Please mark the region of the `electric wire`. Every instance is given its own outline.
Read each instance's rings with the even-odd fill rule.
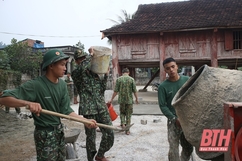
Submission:
[[[97,35],[83,36],[61,36],[47,35],[40,35],[28,34],[16,33],[6,32],[2,32],[0,31],[1,34],[17,35],[25,36],[29,36],[29,37],[33,36],[42,37],[47,37],[62,38],[76,38],[91,37],[99,37],[102,35]]]

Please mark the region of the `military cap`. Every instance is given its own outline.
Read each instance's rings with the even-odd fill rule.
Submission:
[[[42,70],[44,71],[46,70],[47,66],[56,62],[63,59],[67,59],[70,57],[62,52],[62,51],[55,49],[51,50],[50,50],[46,52],[43,58],[43,60],[42,65],[43,63]]]
[[[77,59],[88,55],[82,50],[79,49],[75,51],[74,55],[74,59]]]

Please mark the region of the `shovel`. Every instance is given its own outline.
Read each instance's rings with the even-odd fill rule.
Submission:
[[[66,115],[59,113],[43,109],[42,109],[41,113],[55,116],[68,119],[69,120],[79,122],[88,124],[92,124],[93,122],[86,120],[81,119],[67,115]],[[98,123],[95,124],[99,127],[106,128],[121,132],[124,131],[128,130],[131,126],[133,126],[134,123],[126,126],[124,128],[120,128],[104,124]],[[29,109],[28,107],[25,108]]]

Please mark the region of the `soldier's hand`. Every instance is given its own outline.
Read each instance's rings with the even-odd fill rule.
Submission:
[[[176,122],[175,122],[177,127],[181,127],[180,122],[178,118],[176,118]]]
[[[74,97],[74,104],[77,104],[78,103],[77,98],[78,97]]]
[[[88,52],[91,53],[89,54],[93,56],[94,51],[92,47],[91,46],[88,50]]]
[[[42,111],[42,108],[40,104],[39,103],[31,102],[27,102],[26,108],[30,110],[31,112],[37,114],[35,115],[40,116],[40,112]]]
[[[139,104],[138,100],[136,100],[136,104]]]
[[[91,122],[93,123],[91,124],[85,123],[84,125],[88,128],[97,128],[96,121],[93,119],[86,119]]]

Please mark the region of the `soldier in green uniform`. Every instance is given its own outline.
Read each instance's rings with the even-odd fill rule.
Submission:
[[[106,89],[107,76],[106,73],[103,80],[99,78],[98,74],[94,73],[90,70],[92,56],[88,56],[81,50],[77,50],[74,55],[75,60],[77,65],[78,65],[76,69],[72,72],[72,77],[75,86],[80,98],[79,107],[79,114],[84,116],[85,118],[94,119],[98,122],[109,125],[113,125],[105,102],[103,93]],[[91,129],[85,128],[86,138],[86,143],[87,157],[88,161],[93,161],[94,157],[96,161],[107,161],[104,155],[113,145],[114,141],[114,135],[113,130],[105,129],[100,127],[101,133],[102,131],[102,136],[100,144],[98,151],[96,149],[96,129]],[[93,51],[90,47],[89,51],[91,55],[92,55]]]
[[[135,82],[133,78],[129,76],[129,70],[128,68],[124,68],[122,71],[122,76],[117,79],[115,87],[114,92],[111,99],[108,103],[111,103],[117,94],[119,94],[118,98],[118,102],[120,105],[120,111],[121,127],[125,128],[124,127],[131,124],[131,118],[133,111],[133,95],[132,95],[133,93],[136,99],[136,103],[138,104],[138,99],[136,86]],[[128,136],[130,133],[129,129],[128,128],[125,132]]]
[[[169,161],[179,161],[177,160],[185,161],[189,161],[191,157],[192,151],[193,153],[193,147],[186,139],[183,133],[182,128],[180,124],[179,119],[176,114],[175,108],[171,105],[172,100],[177,92],[185,83],[189,78],[188,76],[179,75],[178,72],[178,66],[173,58],[168,58],[163,61],[163,66],[165,71],[168,75],[169,77],[160,84],[158,88],[158,96],[159,106],[162,112],[167,118],[167,126],[168,136],[169,148],[168,157]],[[181,156],[179,156],[179,144],[181,145],[182,149]]]
[[[57,50],[49,50],[43,57],[42,69],[47,72],[46,74],[26,82],[17,88],[8,92],[4,93],[0,100],[0,104],[11,107],[24,107],[28,106],[32,114],[34,121],[35,128],[34,133],[34,137],[38,161],[65,161],[66,157],[65,141],[64,132],[61,122],[60,117],[54,116],[40,113],[42,109],[46,109],[52,111],[60,113],[81,119],[86,120],[86,119],[76,114],[70,106],[70,100],[69,98],[66,83],[59,77],[63,77],[66,70],[66,61],[69,57],[61,51]],[[96,128],[96,124],[95,120],[90,120],[93,124],[85,124],[85,126]]]

